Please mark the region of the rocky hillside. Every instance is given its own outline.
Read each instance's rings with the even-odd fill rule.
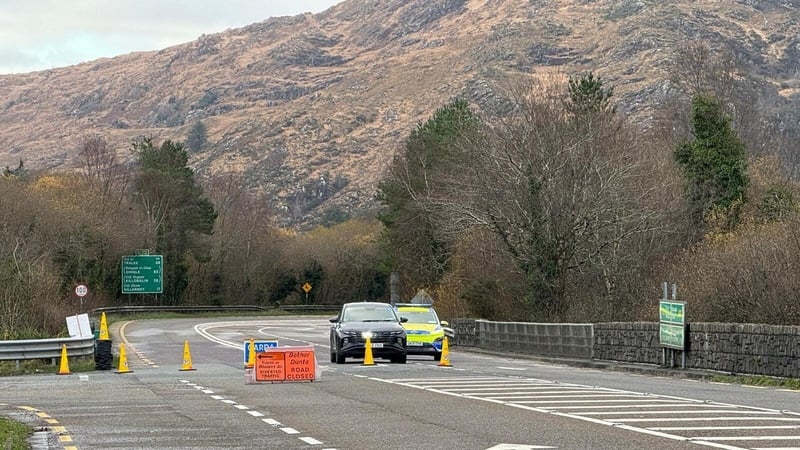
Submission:
[[[88,133],[100,134],[113,144],[122,159],[131,161],[130,142],[142,136],[185,141],[191,127],[201,120],[208,130],[208,145],[192,154],[192,165],[203,177],[231,173],[241,175],[252,188],[269,193],[286,223],[305,223],[328,212],[355,214],[374,206],[374,188],[409,131],[450,99],[460,95],[483,107],[494,99],[490,86],[509,73],[530,73],[554,66],[568,75],[592,70],[614,88],[620,111],[646,121],[650,109],[662,101],[669,87],[668,77],[676,48],[701,39],[714,47],[728,46],[747,64],[767,103],[777,108],[792,108],[798,100],[800,57],[800,0],[680,0],[666,2],[662,0],[348,0],[322,13],[270,19],[243,28],[202,36],[195,41],[154,52],[142,52],[45,71],[0,77],[0,166],[16,166],[20,159],[31,169],[73,169],[78,142]]]

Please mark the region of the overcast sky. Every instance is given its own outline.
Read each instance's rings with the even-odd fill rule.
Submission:
[[[203,34],[210,34],[259,22],[271,17],[293,15],[309,12],[318,13],[343,0],[73,0],[0,0],[0,74],[21,73],[66,66],[105,57],[109,57],[137,51],[158,50],[169,46],[194,40]]]

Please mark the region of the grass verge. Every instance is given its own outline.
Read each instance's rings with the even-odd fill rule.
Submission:
[[[32,434],[32,429],[24,424],[2,417],[0,417],[0,446],[5,449],[20,450],[27,450],[32,448],[28,443],[27,438]]]
[[[12,376],[36,374],[56,374],[59,370],[59,364],[52,365],[50,359],[44,360],[27,360],[21,361],[18,369],[14,361],[0,361],[0,376]],[[91,358],[83,357],[69,358],[69,369],[70,373],[77,372],[86,372],[95,370],[95,361]],[[0,441],[0,448],[2,448],[2,441]]]
[[[709,380],[716,382],[756,386],[772,387],[796,390],[800,390],[800,379],[796,378],[778,378],[765,376],[751,375],[715,375]]]

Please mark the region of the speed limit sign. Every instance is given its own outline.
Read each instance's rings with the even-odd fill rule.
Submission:
[[[75,287],[74,291],[77,296],[82,298],[86,296],[88,294],[88,290],[87,286],[83,284],[80,284]]]

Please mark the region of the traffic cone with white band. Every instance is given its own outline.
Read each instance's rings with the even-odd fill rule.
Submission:
[[[192,362],[188,340],[186,340],[184,344],[183,357],[182,367],[181,367],[180,371],[190,371],[197,370],[192,367]]]
[[[121,343],[119,347],[120,352],[118,370],[115,372],[119,374],[125,373],[129,373],[134,372],[129,369],[128,365],[127,356],[126,352],[125,345]]]
[[[440,361],[439,366],[450,367],[449,349],[448,340],[447,336],[444,336],[442,344],[442,349]]]

